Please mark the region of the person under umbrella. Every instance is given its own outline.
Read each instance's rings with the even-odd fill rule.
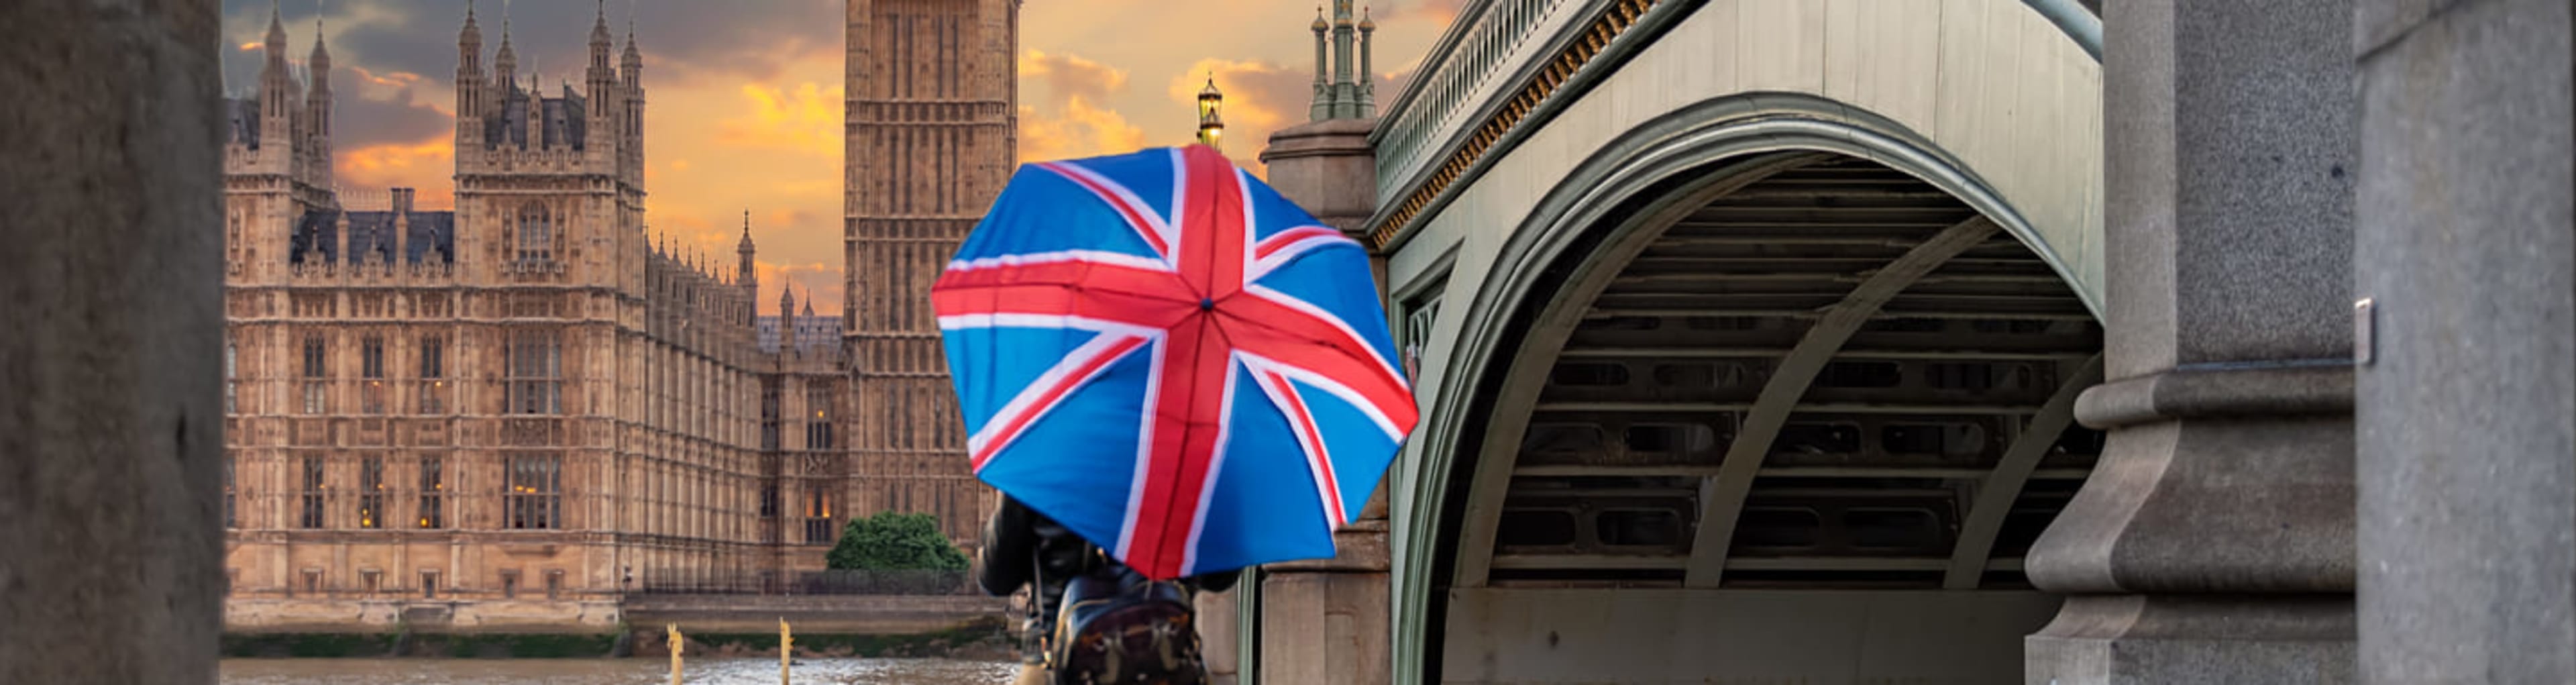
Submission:
[[[1033,584],[1045,664],[1056,682],[1193,682],[1196,656],[1189,606],[1191,586],[1228,584],[1233,571],[1258,564],[1334,557],[1333,531],[1352,522],[1419,418],[1364,247],[1325,225],[1204,145],[1021,166],[931,289],[975,474],[1008,497],[987,538],[985,590],[1010,591]]]
[[[977,582],[984,593],[1007,597],[1026,587],[1032,593],[1027,615],[1023,617],[1021,685],[1061,682],[1109,683],[1146,681],[1185,685],[1204,681],[1204,667],[1189,606],[1192,593],[1228,591],[1240,576],[1238,569],[1203,574],[1181,580],[1177,587],[1157,587],[1062,526],[1006,496],[987,524]],[[1073,603],[1134,600],[1122,619],[1066,626],[1058,619],[1076,579],[1091,580],[1093,593],[1073,595]],[[1072,632],[1071,641],[1098,635],[1081,650],[1057,649],[1060,632]]]

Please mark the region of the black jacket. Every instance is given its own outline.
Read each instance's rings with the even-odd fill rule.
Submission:
[[[1108,568],[1118,563],[1066,528],[1006,496],[989,522],[983,540],[983,564],[977,579],[982,589],[993,596],[1008,596],[1025,585],[1035,585],[1035,608],[1040,625],[1051,624],[1066,582],[1079,575]],[[1183,584],[1195,590],[1222,592],[1233,585],[1240,573],[1232,570],[1183,578]]]

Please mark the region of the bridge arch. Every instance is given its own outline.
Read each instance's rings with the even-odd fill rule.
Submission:
[[[1536,634],[1487,634],[1456,641],[1446,634],[1453,623],[1543,625],[1572,602],[1606,607],[1626,600],[1728,612],[1836,610],[1846,619],[1870,613],[1946,612],[1981,623],[1989,670],[1952,673],[1965,681],[2018,671],[2018,639],[2053,613],[2055,601],[2023,590],[1991,602],[1958,592],[1989,586],[1987,559],[2047,450],[2062,443],[2074,392],[2098,380],[2099,328],[2065,265],[2016,210],[1959,161],[1897,123],[1839,103],[1795,93],[1753,93],[1715,98],[1654,118],[1594,152],[1545,194],[1502,243],[1480,283],[1446,289],[1463,294],[1453,346],[1443,356],[1412,475],[1411,534],[1399,538],[1394,625],[1399,679],[1440,673],[1475,680],[1528,671],[1532,664],[1493,663]],[[1773,442],[1784,429],[1810,429],[1822,415],[1796,408],[1815,376],[1831,369],[1917,375],[1948,359],[1976,362],[1995,357],[2045,362],[2038,402],[2000,419],[1949,423],[1950,430],[2024,433],[1976,450],[1988,461],[1963,468],[1888,470],[1809,468],[1806,473],[1845,479],[1931,475],[1951,488],[1949,514],[1931,513],[1933,525],[1951,527],[1945,563],[1869,556],[1809,559],[1806,571],[1881,576],[1923,591],[1893,595],[1737,592],[1725,577],[1741,513],[1783,509],[1747,506]],[[1717,205],[1763,192],[1837,205],[1881,193],[1874,209],[1943,224],[1842,237],[1858,243],[1914,243],[1890,259],[1884,250],[1806,252],[1825,271],[1877,262],[1848,273],[1860,282],[1816,308],[1827,316],[1715,317],[1769,331],[1740,337],[1796,339],[1770,365],[1716,364],[1757,377],[1807,376],[1734,406],[1702,396],[1659,409],[1613,392],[1563,394],[1567,373],[1631,375],[1671,353],[1702,359],[1729,351],[1584,349],[1584,322],[1620,319],[1597,305],[1624,278],[1658,278],[1633,272],[1641,257],[1668,247],[1677,229]],[[1844,358],[1844,343],[1885,312],[1879,308],[1963,254],[1978,254],[2055,305],[1991,312],[2000,321],[2039,321],[2051,344],[1983,357],[1970,350],[1912,349],[1871,365]],[[1697,442],[1696,456],[1633,469],[1560,458],[1540,469],[1522,466],[1536,421],[1540,432],[1572,430],[1599,457],[1613,428],[1647,441]],[[1580,528],[1613,526],[1600,509],[1627,525],[1660,520],[1664,545],[1609,545]],[[1659,485],[1598,502],[1514,490],[1531,481],[1576,491],[1606,483]],[[1700,415],[1710,422],[1566,424],[1549,418],[1610,418],[1624,408],[1637,417]],[[1796,584],[1800,561],[1739,559],[1733,564]],[[2082,471],[2060,465],[2049,472],[2057,506],[2080,485]],[[1706,667],[1651,648],[1671,671],[1627,673],[1662,680]],[[1629,587],[1630,596],[1517,589]],[[1844,180],[1873,190],[1858,194],[1815,193]],[[1776,206],[1750,211],[1830,214],[1831,208]],[[1890,430],[1900,422],[1869,416],[1850,427]],[[1551,548],[1585,554],[1512,554],[1512,549]],[[1726,301],[1722,292],[1662,304]],[[1902,664],[1881,664],[1884,674],[1918,674]],[[1769,430],[1759,446],[1742,439],[1748,430]],[[1924,649],[1897,639],[1880,652]],[[1568,367],[1569,351],[1595,361]],[[1945,312],[1974,324],[1977,312]],[[1834,528],[1819,515],[1810,532]],[[1667,310],[1671,321],[1702,318]],[[1583,658],[1553,660],[1587,669]],[[1550,650],[1565,635],[1546,633]]]

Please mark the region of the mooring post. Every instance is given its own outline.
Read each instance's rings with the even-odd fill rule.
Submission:
[[[790,685],[790,666],[793,640],[790,625],[780,617],[779,624],[781,631],[780,653],[781,673],[781,685]]]
[[[681,685],[683,668],[684,636],[674,623],[665,625],[668,632],[668,647],[671,660],[670,685]]]

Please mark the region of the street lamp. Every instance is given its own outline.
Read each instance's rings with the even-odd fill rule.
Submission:
[[[1220,114],[1222,95],[1214,84],[1211,76],[1206,85],[1198,94],[1199,124],[1197,138],[1200,143],[1221,150],[1221,137],[1224,126]]]

